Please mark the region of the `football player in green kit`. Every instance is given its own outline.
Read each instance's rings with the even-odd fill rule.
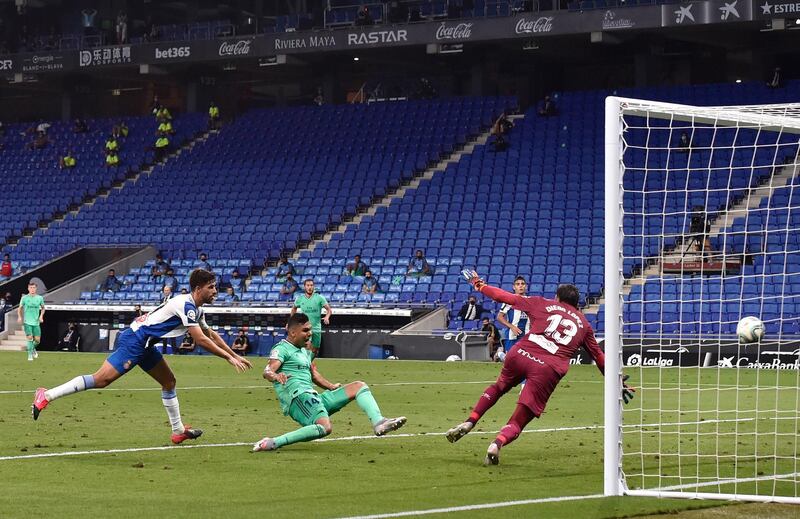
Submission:
[[[18,310],[18,322],[23,323],[24,331],[28,342],[27,346],[28,360],[31,361],[38,357],[36,350],[41,338],[41,326],[45,311],[44,300],[42,296],[37,294],[37,285],[31,281],[28,285],[28,293],[21,298]]]
[[[263,373],[264,378],[273,383],[283,411],[302,427],[277,437],[266,437],[254,444],[252,451],[270,451],[295,443],[309,441],[327,436],[332,430],[330,416],[354,400],[369,418],[376,436],[398,429],[406,423],[406,417],[384,418],[367,384],[358,380],[345,385],[329,382],[317,370],[313,362],[313,352],[306,347],[313,330],[307,314],[292,314],[287,322],[287,337],[273,347],[268,364]],[[319,394],[313,389],[315,384],[327,390]]]

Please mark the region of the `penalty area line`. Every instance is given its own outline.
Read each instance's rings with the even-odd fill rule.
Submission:
[[[458,512],[499,508],[524,505],[548,503],[567,502],[572,501],[596,499],[606,497],[602,494],[590,494],[592,495],[567,496],[520,500],[459,506],[419,510],[396,512],[368,515],[352,516],[342,517],[338,519],[378,519],[414,516],[433,514]]]

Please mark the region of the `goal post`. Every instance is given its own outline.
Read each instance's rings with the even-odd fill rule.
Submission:
[[[800,104],[729,106],[693,106],[609,96],[605,104],[605,268],[603,317],[598,335],[604,336],[606,363],[604,398],[604,494],[800,503],[800,247],[800,187],[798,159],[800,132]],[[764,321],[767,333],[759,344],[740,344],[735,334],[736,322],[750,314]],[[623,407],[621,393],[623,371],[639,389],[633,402]]]

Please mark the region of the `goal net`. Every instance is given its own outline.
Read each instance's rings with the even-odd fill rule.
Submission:
[[[798,177],[798,140],[800,136],[800,104],[751,106],[699,107],[612,97],[606,100],[606,243],[604,333],[607,358],[605,398],[605,494],[800,502],[799,432],[800,428],[800,325],[800,181]],[[736,334],[736,323],[745,316],[757,316],[765,325],[765,337],[757,344],[740,344]],[[623,407],[620,393],[622,373],[639,389],[632,403]]]

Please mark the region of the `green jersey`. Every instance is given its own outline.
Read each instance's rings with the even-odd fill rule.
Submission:
[[[282,411],[286,414],[293,399],[299,394],[314,391],[311,373],[311,365],[313,358],[313,353],[305,348],[298,348],[286,340],[282,340],[271,349],[270,360],[278,360],[282,363],[277,372],[286,374],[288,378],[285,384],[274,382],[274,387],[279,399]]]
[[[41,309],[44,307],[44,301],[42,295],[33,295],[27,294],[22,297],[20,304],[23,310],[23,322],[25,325],[38,326]]]
[[[322,326],[321,322],[322,320],[321,313],[324,306],[328,305],[327,300],[321,295],[315,292],[311,297],[307,297],[305,293],[303,293],[296,297],[294,304],[308,317],[313,331],[322,331]]]

